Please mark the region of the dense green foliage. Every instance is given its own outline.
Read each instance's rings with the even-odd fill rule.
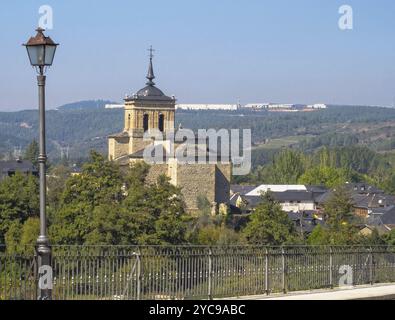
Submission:
[[[31,161],[33,165],[37,166],[38,162],[39,150],[39,146],[36,140],[33,140],[28,146],[23,157],[25,161],[26,160]]]
[[[324,221],[326,221],[325,227],[319,226],[314,229],[308,239],[308,243],[314,245],[351,245],[361,243],[364,241],[363,237],[359,235],[359,230],[356,226],[359,222],[352,213],[353,207],[352,203],[350,199],[351,196],[345,188],[340,187],[335,189],[332,195],[326,203],[324,210],[325,214],[324,217]]]
[[[4,179],[0,184],[0,243],[4,243],[6,235],[10,228],[15,230],[19,228],[19,226],[24,224],[29,218],[39,217],[39,196],[38,198],[39,191],[37,178],[31,175],[25,176],[17,172],[16,174],[11,177]]]
[[[290,243],[295,240],[296,234],[294,226],[292,222],[288,217],[287,213],[283,212],[280,205],[270,196],[270,193],[266,193],[263,197],[263,201],[255,210],[250,217],[250,221],[243,232],[249,243],[257,245],[280,245]]]
[[[147,171],[142,165],[137,165],[124,174],[120,170],[114,163],[105,160],[100,154],[92,152],[90,161],[85,164],[81,175],[75,175],[67,178],[64,189],[59,197],[58,210],[52,212],[50,228],[51,239],[56,243],[63,244],[179,244],[186,241],[186,220],[184,206],[179,189],[171,185],[166,177],[160,177],[156,183],[152,185],[145,184],[145,175]]]
[[[316,227],[307,240],[297,233],[293,223],[269,194],[264,195],[263,201],[243,223],[236,224],[233,216],[212,216],[209,202],[203,196],[199,196],[199,212],[194,216],[187,215],[180,190],[169,183],[168,177],[162,176],[153,184],[146,184],[148,166],[139,162],[126,171],[122,171],[117,165],[104,159],[100,154],[92,151],[90,160],[84,164],[81,175],[71,175],[69,170],[62,166],[51,168],[48,180],[48,195],[49,233],[52,244],[116,245],[147,244],[151,245],[182,244],[216,245],[253,244],[275,245],[296,244],[353,244],[394,243],[393,233],[383,236],[361,237],[356,226],[361,222],[352,217],[350,198],[345,190],[338,187],[325,207],[325,225]],[[0,243],[6,243],[9,249],[16,251],[35,243],[39,231],[38,214],[38,192],[37,177],[18,173],[0,182]],[[305,157],[299,153],[291,155],[288,151],[283,158],[299,163]],[[299,165],[289,166],[284,159],[278,163],[279,172],[284,168],[299,168]]]

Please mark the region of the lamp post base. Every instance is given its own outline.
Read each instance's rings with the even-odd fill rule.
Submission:
[[[48,237],[44,236],[40,236],[37,240],[37,247],[38,269],[38,300],[52,300],[53,278],[53,271],[51,265],[51,250]]]

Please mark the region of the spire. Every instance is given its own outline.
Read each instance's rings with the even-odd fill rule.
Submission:
[[[152,60],[153,58],[153,52],[156,50],[154,50],[151,45],[150,48],[148,50],[150,53],[149,57],[150,57],[149,67],[147,76],[148,82],[146,84],[149,86],[153,86],[156,84],[153,81],[153,79],[155,79],[153,68]]]

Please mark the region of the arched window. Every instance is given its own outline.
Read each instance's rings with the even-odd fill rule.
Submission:
[[[149,116],[148,114],[144,114],[143,119],[143,126],[144,132],[148,131],[149,127]]]
[[[159,114],[159,119],[158,123],[159,127],[159,131],[162,132],[164,131],[164,116],[163,114]]]
[[[127,128],[130,129],[131,125],[131,116],[129,113],[128,118]]]

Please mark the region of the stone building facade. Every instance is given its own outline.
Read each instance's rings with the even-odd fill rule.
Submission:
[[[175,98],[166,96],[162,91],[155,86],[151,53],[146,86],[135,94],[125,97],[124,120],[124,130],[120,133],[109,136],[109,160],[118,162],[122,166],[127,166],[137,161],[144,161],[144,149],[148,146],[160,144],[164,148],[166,156],[163,162],[157,163],[150,163],[150,168],[147,178],[147,183],[153,183],[161,174],[169,177],[172,184],[181,188],[182,193],[188,210],[192,213],[198,209],[197,198],[202,195],[212,204],[212,213],[224,213],[228,205],[230,193],[231,161],[223,161],[216,163],[185,163],[177,159],[171,152],[169,147],[169,141],[154,142],[149,139],[144,139],[144,134],[153,130],[162,133],[165,138],[169,132],[174,134],[175,110]],[[199,146],[198,152],[206,152],[208,148]]]

